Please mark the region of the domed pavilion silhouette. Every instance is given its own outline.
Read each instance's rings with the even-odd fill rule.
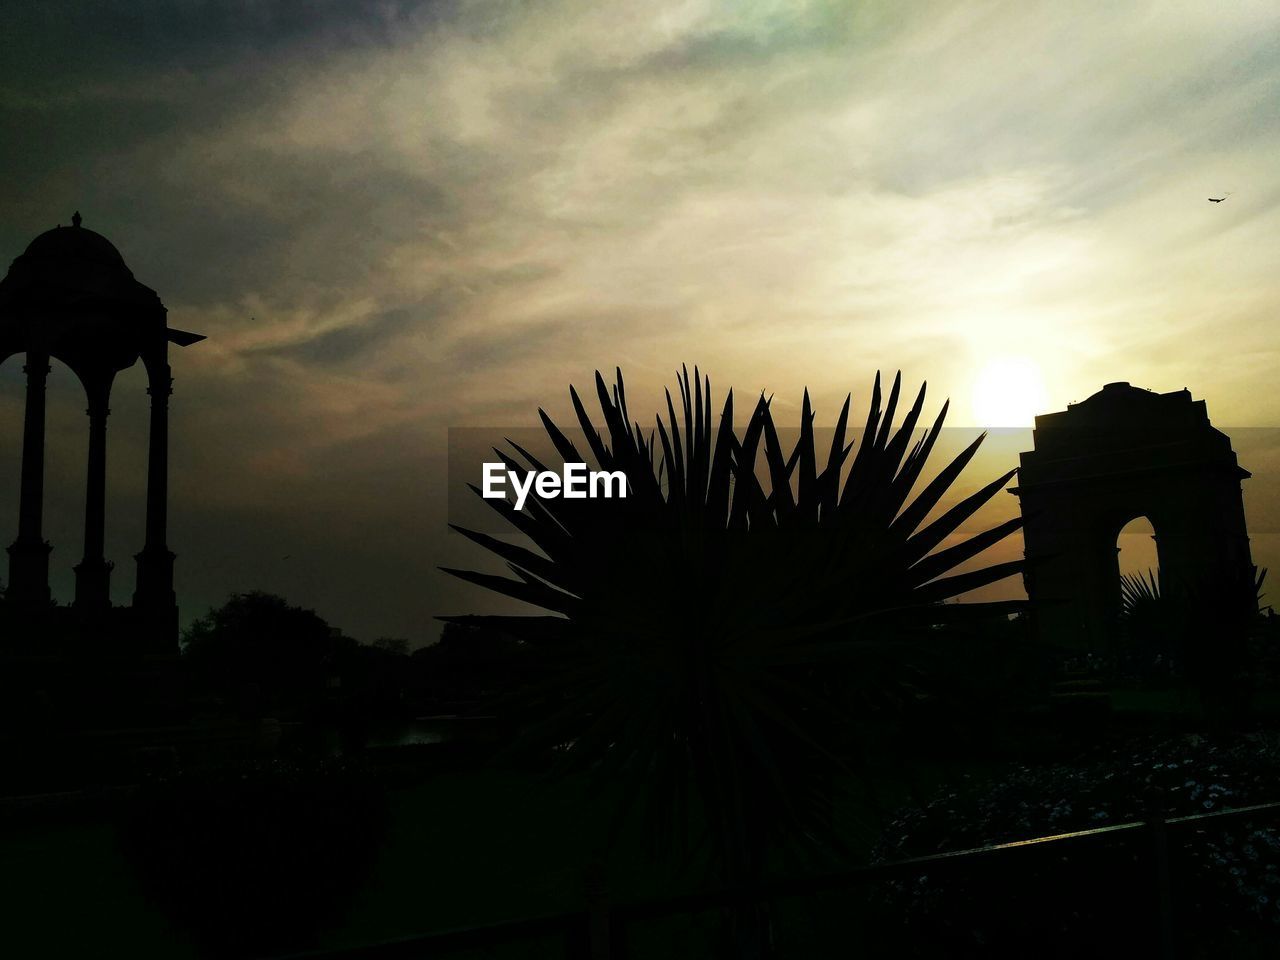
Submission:
[[[1117,381],[1065,411],[1035,417],[1034,450],[1022,453],[1017,487],[1011,491],[1021,499],[1027,567],[1024,577],[1041,641],[1063,648],[1108,653],[1119,639],[1120,585],[1116,538],[1128,522],[1145,515],[1154,530],[1162,584],[1188,589],[1218,604],[1223,615],[1255,614],[1257,607],[1241,484],[1251,474],[1239,466],[1228,436],[1211,425],[1204,400],[1193,400],[1188,389],[1160,394]]]
[[[104,236],[84,227],[77,211],[69,228],[61,225],[37,236],[13,263],[0,285],[0,363],[17,353],[25,353],[26,393],[17,538],[9,548],[9,577],[5,597],[10,623],[25,622],[37,633],[76,634],[84,638],[128,634],[151,652],[176,652],[177,609],[173,583],[174,557],[166,542],[167,508],[168,407],[171,384],[168,345],[190,346],[205,337],[168,327],[165,306],[155,291],[136,280],[117,249]],[[75,596],[72,612],[54,606],[49,589],[49,558],[52,547],[43,536],[46,381],[51,357],[65,363],[78,377],[86,393],[89,434],[83,554],[75,569]],[[145,365],[151,401],[144,546],[136,555],[137,579],[131,608],[112,608],[109,592],[113,564],[104,555],[106,441],[110,394],[115,375],[140,360]]]

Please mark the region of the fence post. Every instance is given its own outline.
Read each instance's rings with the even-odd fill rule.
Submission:
[[[598,861],[591,861],[584,870],[587,918],[587,960],[610,960],[612,934],[610,912],[606,894],[605,873],[604,865]]]
[[[1175,960],[1176,944],[1174,933],[1174,916],[1168,842],[1164,813],[1164,791],[1158,787],[1151,787],[1145,795],[1146,819],[1152,868],[1154,872],[1160,960]]]

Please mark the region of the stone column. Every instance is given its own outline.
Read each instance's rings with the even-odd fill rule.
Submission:
[[[104,557],[106,455],[106,429],[109,410],[107,403],[107,390],[89,390],[90,400],[87,412],[90,419],[83,560],[75,567],[76,579],[75,606],[83,608],[100,608],[110,606],[109,582],[112,565]]]
[[[43,540],[42,531],[46,389],[47,376],[50,371],[48,354],[28,351],[24,371],[27,379],[20,494],[18,539],[8,548],[10,559],[9,582],[6,595],[11,602],[28,607],[48,606],[51,600],[48,582],[48,563],[51,546]]]
[[[146,513],[146,538],[143,550],[134,556],[137,563],[137,582],[133,601],[135,606],[167,611],[175,606],[176,599],[173,587],[173,567],[175,556],[167,547],[167,468],[168,446],[168,399],[172,392],[172,380],[167,362],[161,362],[149,368],[150,382],[148,393],[151,398]]]

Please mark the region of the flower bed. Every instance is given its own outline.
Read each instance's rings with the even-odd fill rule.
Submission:
[[[1147,801],[1157,787],[1166,818],[1280,800],[1280,745],[1260,735],[1228,743],[1192,737],[1148,741],[1108,750],[1080,764],[1017,768],[998,781],[969,783],[895,819],[877,853],[879,859],[892,860],[1143,820]],[[1155,903],[1156,873],[1145,835],[1126,834],[1090,849],[1050,844],[985,866],[980,857],[972,871],[922,877],[890,885],[884,896],[923,952],[943,947],[955,956],[974,949],[985,956],[1015,955],[1028,949],[1083,950],[1105,935],[1113,947],[1126,940],[1133,949],[1151,949],[1158,928]],[[1179,827],[1168,834],[1178,937],[1192,947],[1203,934],[1206,944],[1232,936],[1245,940],[1280,938],[1280,818],[1247,818]]]

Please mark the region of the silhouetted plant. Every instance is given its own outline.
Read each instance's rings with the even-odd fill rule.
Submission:
[[[1148,570],[1146,574],[1122,574],[1120,579],[1121,599],[1121,628],[1131,659],[1136,659],[1142,672],[1148,672],[1157,662],[1169,663],[1171,657],[1180,657],[1182,650],[1182,624],[1171,603],[1162,598],[1158,571]]]
[[[1139,655],[1172,657],[1176,667],[1200,690],[1208,705],[1227,706],[1240,694],[1241,673],[1249,667],[1248,641],[1257,611],[1267,570],[1254,567],[1242,572],[1213,571],[1195,581],[1179,580],[1170,582],[1160,571],[1121,576],[1121,622],[1127,639]]]
[[[1159,601],[1161,595],[1158,571],[1148,570],[1145,575],[1140,572],[1136,574],[1121,574],[1122,616],[1130,619],[1143,614],[1145,610]]]
[[[1254,655],[1250,642],[1267,571],[1252,567],[1247,570],[1215,570],[1193,581],[1169,579],[1158,571],[1136,576],[1120,576],[1121,624],[1134,652],[1150,661],[1155,657],[1170,658],[1172,666],[1198,693],[1203,708],[1212,722],[1234,722],[1248,708]]]
[[[732,881],[748,883],[762,873],[767,845],[781,838],[828,841],[829,778],[843,768],[856,713],[889,708],[908,679],[898,653],[908,645],[920,649],[946,638],[940,627],[975,613],[990,617],[994,606],[940,602],[1020,571],[1019,561],[957,574],[954,569],[1018,528],[1018,518],[941,547],[1013,475],[1005,474],[926,522],[982,442],[980,436],[911,498],[942,427],[946,406],[922,436],[914,436],[926,396],[924,386],[896,429],[901,377],[896,377],[884,407],[878,375],[858,452],[848,437],[850,398],[845,399],[828,452],[818,451],[808,393],[804,395],[798,443],[784,452],[767,398],[759,398],[740,437],[735,431],[731,391],[713,428],[710,384],[696,371],[679,376],[680,411],[667,393],[667,413],[648,434],[629,418],[620,370],[612,390],[595,374],[605,430],[597,431],[575,389],[569,394],[590,455],[601,469],[626,473],[625,499],[529,499],[523,512],[504,500],[487,500],[535,549],[470,530],[459,531],[507,562],[514,578],[464,570],[449,573],[555,614],[444,619],[485,623],[519,638],[532,652],[529,683],[506,707],[522,716],[522,745],[556,753],[562,769],[585,768],[625,784],[624,796],[650,798],[658,826],[683,828],[695,799],[713,830],[717,863]],[[548,438],[564,462],[587,462],[568,435],[539,410]],[[497,453],[519,475],[549,468],[513,441],[514,456]]]
[[[1207,579],[1204,583],[1175,583],[1172,590],[1166,590],[1160,570],[1121,576],[1122,618],[1134,620],[1150,615],[1161,603],[1169,605],[1202,602],[1222,605],[1221,613],[1230,614],[1232,608],[1243,610],[1245,619],[1252,617],[1262,596],[1262,588],[1267,570],[1253,567],[1247,579],[1216,577]],[[1232,619],[1242,619],[1238,612]]]

